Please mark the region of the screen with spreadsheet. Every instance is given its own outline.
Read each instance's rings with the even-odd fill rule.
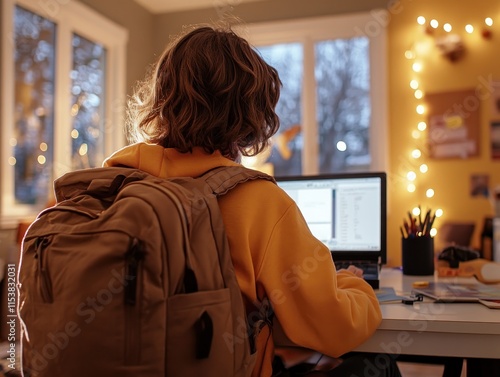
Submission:
[[[385,263],[386,255],[386,173],[346,173],[344,174],[290,177],[276,177],[278,184],[297,204],[314,236],[323,242],[332,252],[334,256],[341,256],[350,257],[354,254],[367,256],[372,255],[379,255]]]

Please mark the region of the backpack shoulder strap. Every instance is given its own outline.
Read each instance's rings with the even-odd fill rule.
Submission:
[[[275,179],[268,174],[241,166],[226,166],[212,169],[205,173],[196,180],[199,182],[204,182],[212,191],[215,197],[222,196],[241,183],[253,180],[260,179],[267,180],[276,184]],[[262,302],[258,303],[254,302],[256,308],[255,312],[247,317],[247,324],[250,336],[249,339],[252,350],[255,350],[255,344],[257,336],[266,326],[272,331],[272,323],[274,315],[274,311],[268,298],[265,298]]]
[[[274,178],[271,176],[262,172],[240,166],[225,166],[223,167],[218,167],[210,170],[201,176],[200,179],[204,180],[211,189],[215,195],[220,196],[225,194],[239,184],[248,181],[258,179],[264,179],[276,183]]]

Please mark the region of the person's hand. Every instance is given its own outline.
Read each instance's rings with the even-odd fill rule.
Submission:
[[[355,274],[355,275],[359,277],[363,277],[363,270],[353,265],[349,265],[346,270],[351,272]]]

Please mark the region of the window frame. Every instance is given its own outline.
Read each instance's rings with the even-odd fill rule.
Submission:
[[[319,174],[319,162],[317,157],[319,153],[318,142],[318,126],[316,116],[316,97],[314,49],[314,43],[324,40],[365,36],[369,38],[370,42],[369,52],[370,56],[370,92],[371,112],[370,129],[369,133],[371,162],[369,171],[386,171],[388,162],[388,109],[387,37],[386,26],[378,21],[377,13],[385,10],[374,10],[369,13],[360,13],[281,21],[251,24],[244,25],[239,32],[254,46],[260,46],[284,43],[298,42],[303,44],[304,58],[304,64],[302,98],[303,144],[302,165],[302,175]]]
[[[13,38],[15,6],[20,6],[47,19],[56,24],[54,107],[54,157],[52,169],[52,180],[72,170],[67,157],[72,155],[70,134],[72,123],[70,112],[71,104],[71,79],[69,74],[72,69],[72,37],[74,32],[106,47],[107,68],[106,72],[105,111],[105,156],[126,145],[125,136],[123,131],[125,111],[126,87],[126,46],[128,39],[127,30],[84,5],[75,1],[63,0],[40,1],[26,0],[2,0],[2,28],[1,32],[2,44],[1,96],[2,100],[1,114],[0,147],[1,151],[0,160],[5,169],[1,169],[0,227],[15,226],[19,220],[35,214],[40,210],[38,205],[16,204],[14,193],[14,170],[7,162],[13,151],[9,142],[13,134],[14,115],[15,71],[14,52],[15,48]]]

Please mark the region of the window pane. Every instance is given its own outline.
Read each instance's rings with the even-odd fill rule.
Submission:
[[[289,44],[278,44],[270,46],[261,47],[257,48],[268,64],[277,69],[283,84],[281,91],[280,99],[276,109],[277,114],[280,118],[281,124],[279,133],[273,137],[273,147],[269,162],[273,164],[274,168],[274,174],[277,176],[294,175],[301,175],[302,155],[302,135],[298,132],[301,122],[301,96],[303,76],[303,52],[302,45],[298,43],[293,43]]]
[[[14,155],[8,160],[14,168],[15,200],[21,204],[45,204],[48,199],[49,188],[52,184],[51,175],[53,160],[54,91],[55,45],[55,39],[56,25],[48,20],[20,7],[16,7],[14,18],[15,64],[15,121],[13,137],[10,141]]]
[[[317,113],[320,157],[319,168],[320,173],[338,172],[363,169],[368,170],[370,165],[369,142],[369,132],[371,108],[370,104],[369,41],[365,36],[356,38],[330,40],[316,43],[315,48],[316,59],[315,72],[317,84]]]
[[[73,34],[73,69],[71,73],[72,85],[72,102],[71,113],[73,120],[71,135],[72,139],[72,165],[74,169],[85,168],[100,166],[105,156],[105,105],[105,77],[106,51],[102,45],[95,43],[76,34]]]

